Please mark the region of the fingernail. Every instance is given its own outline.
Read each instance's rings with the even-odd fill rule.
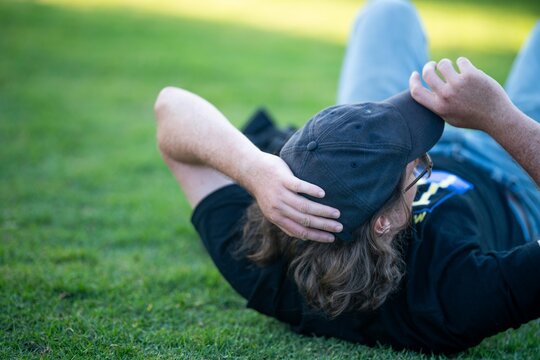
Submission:
[[[327,237],[327,241],[330,242],[332,242],[336,239],[332,236],[328,236],[330,237]]]
[[[340,224],[341,225],[337,225],[335,228],[335,232],[341,232],[343,230],[343,226]]]
[[[340,216],[340,215],[339,211],[336,211],[332,213],[332,216],[335,218],[339,218]]]
[[[321,198],[323,198],[325,195],[326,194],[322,191],[318,193],[318,196]]]

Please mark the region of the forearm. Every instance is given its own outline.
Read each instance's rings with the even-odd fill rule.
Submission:
[[[255,146],[225,118],[223,114],[207,101],[192,93],[181,89],[168,87],[161,91],[155,105],[156,118],[158,123],[157,136],[160,151],[169,158],[184,163],[209,166],[223,173],[251,191],[250,180],[252,173],[257,171],[256,166],[258,159],[261,154],[260,150]]]
[[[528,173],[538,186],[540,186],[540,124],[527,116],[514,106],[513,106],[500,117],[490,129],[484,130],[493,137],[499,144],[505,148],[508,152]]]

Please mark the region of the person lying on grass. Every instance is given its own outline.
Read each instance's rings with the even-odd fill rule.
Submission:
[[[171,87],[163,88],[155,104],[158,145],[164,159],[194,208],[192,221],[215,264],[234,289],[246,299],[249,307],[290,324],[295,331],[305,334],[336,337],[368,345],[382,344],[428,352],[457,352],[479,343],[481,339],[540,317],[540,299],[540,125],[533,119],[540,119],[539,75],[540,23],[536,26],[530,39],[516,61],[505,89],[465,58],[457,58],[456,69],[450,60],[428,63],[425,37],[416,10],[407,1],[370,1],[356,20],[344,60],[338,95],[338,105],[322,110],[289,138],[277,156],[264,151],[268,138],[280,133],[261,113],[246,127],[246,134],[261,146],[260,150],[207,101],[185,90]],[[443,131],[444,120],[450,125]]]

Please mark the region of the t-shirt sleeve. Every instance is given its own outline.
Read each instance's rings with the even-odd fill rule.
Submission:
[[[234,184],[219,189],[207,196],[198,204],[193,213],[191,220],[203,243],[216,266],[224,277],[239,294],[248,299],[259,276],[261,270],[244,257],[236,255],[236,250],[242,237],[242,228],[244,221],[244,215],[247,207],[253,203],[253,199],[246,190]]]

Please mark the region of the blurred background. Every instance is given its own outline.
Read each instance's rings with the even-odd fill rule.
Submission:
[[[264,104],[281,124],[300,125],[320,109],[334,103],[339,71],[350,26],[363,1],[339,0],[48,0],[24,1],[0,0],[0,358],[31,357],[195,357],[206,358],[230,356],[277,358],[364,356],[395,356],[390,349],[373,350],[335,340],[305,338],[291,334],[284,325],[242,308],[245,302],[228,286],[211,263],[190,224],[190,209],[156,151],[152,105],[160,89],[167,85],[181,86],[210,100],[236,125],[240,127],[256,107]],[[432,58],[467,56],[478,67],[503,84],[515,56],[540,13],[540,1],[434,1],[415,1],[428,33]],[[537,357],[540,326],[535,323],[487,340],[461,357]],[[405,358],[417,358],[415,354],[404,353]]]

